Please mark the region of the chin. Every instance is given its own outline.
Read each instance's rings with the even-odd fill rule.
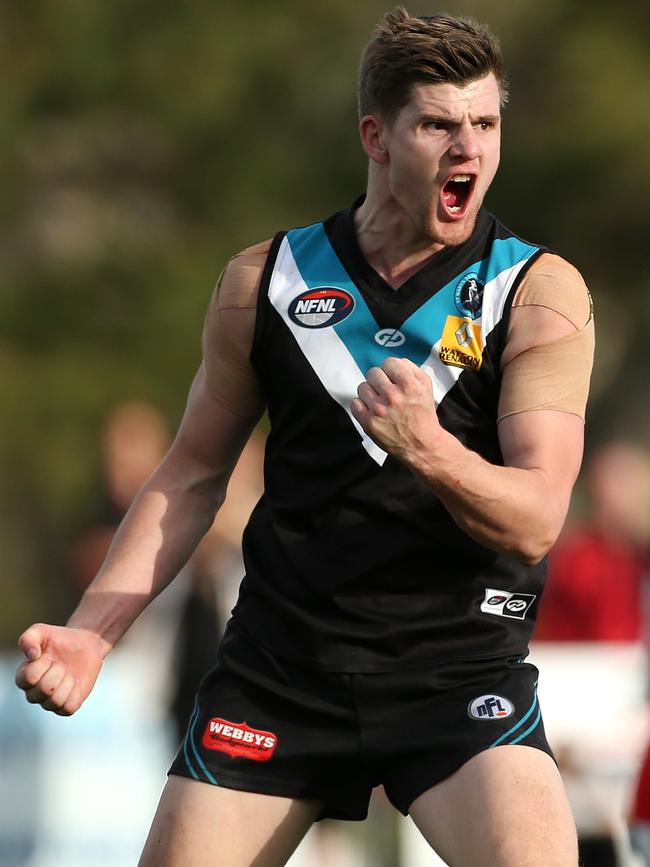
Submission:
[[[428,228],[427,234],[437,243],[447,246],[457,246],[467,241],[470,237],[475,227],[476,221],[476,214],[468,215],[462,220],[450,222],[438,220],[434,220]]]

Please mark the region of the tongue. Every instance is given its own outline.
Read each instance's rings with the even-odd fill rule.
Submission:
[[[443,192],[443,197],[445,204],[449,207],[460,206],[462,199],[459,193],[452,189],[446,188]]]
[[[443,190],[443,199],[446,205],[449,207],[461,206],[464,200],[466,189],[465,185],[450,180],[445,186]]]

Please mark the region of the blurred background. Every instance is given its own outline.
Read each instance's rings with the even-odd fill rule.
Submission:
[[[207,668],[242,572],[238,549],[243,524],[258,494],[264,424],[250,446],[232,487],[231,502],[184,573],[135,628],[109,662],[95,694],[76,719],[62,720],[26,705],[13,686],[16,636],[33,621],[64,622],[102,557],[115,526],[174,434],[200,354],[201,322],[217,276],[230,255],[285,228],[309,223],[349,205],[364,187],[366,167],[356,132],[355,81],[359,53],[387,6],[375,0],[265,3],[188,0],[24,3],[0,2],[3,98],[0,102],[0,394],[0,672],[0,864],[13,867],[135,864],[200,673]],[[512,96],[504,114],[502,166],[486,205],[518,233],[557,251],[582,270],[595,300],[598,348],[588,415],[585,471],[577,487],[567,528],[552,562],[535,655],[558,683],[567,670],[576,674],[547,698],[547,727],[570,786],[581,829],[585,867],[643,864],[628,846],[625,821],[633,812],[637,848],[643,849],[650,794],[634,795],[646,734],[646,610],[650,505],[649,284],[647,250],[650,233],[650,5],[640,0],[606,2],[447,0],[445,12],[475,15],[501,36]],[[294,862],[321,867],[409,867],[432,862],[378,793],[366,826],[324,825],[312,833]],[[408,11],[428,15],[441,9],[413,1]],[[570,704],[580,682],[582,701]]]

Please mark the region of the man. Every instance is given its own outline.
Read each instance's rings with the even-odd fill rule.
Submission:
[[[207,315],[203,358],[176,441],[125,520],[104,566],[65,629],[38,624],[20,636],[27,659],[16,678],[30,700],[58,713],[74,713],[91,689],[104,657],[150,599],[173,578],[213,519],[238,453],[266,406],[271,424],[265,462],[265,494],[252,515],[244,539],[246,576],[214,669],[204,681],[142,856],[141,865],[283,865],[312,822],[321,817],[364,818],[371,788],[381,783],[395,806],[410,814],[426,838],[451,866],[576,867],[575,830],[544,733],[535,693],[536,670],[523,661],[542,584],[544,556],[560,531],[581,459],[584,405],[591,360],[591,316],[587,290],[576,271],[558,257],[517,238],[481,207],[499,162],[500,114],[507,90],[497,43],[483,26],[445,16],[414,18],[400,7],[388,14],[363,56],[359,82],[360,138],[369,160],[368,194],[351,208],[310,227],[288,231],[235,257],[227,267]]]

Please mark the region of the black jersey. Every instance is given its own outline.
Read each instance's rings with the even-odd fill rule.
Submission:
[[[351,415],[350,404],[368,370],[390,356],[408,358],[430,375],[440,423],[466,446],[494,464],[503,464],[496,424],[501,358],[513,295],[521,278],[543,250],[516,237],[483,209],[471,238],[458,247],[444,249],[396,291],[372,270],[358,247],[351,208],[321,223],[281,233],[274,238],[262,279],[251,359],[265,394],[271,426],[265,457],[265,493],[251,516],[242,541],[246,573],[233,614],[243,630],[259,643],[311,667],[343,671],[374,671],[416,667],[448,660],[525,653],[544,576],[544,564],[526,568],[512,556],[491,551],[466,536],[424,481],[374,443]]]

